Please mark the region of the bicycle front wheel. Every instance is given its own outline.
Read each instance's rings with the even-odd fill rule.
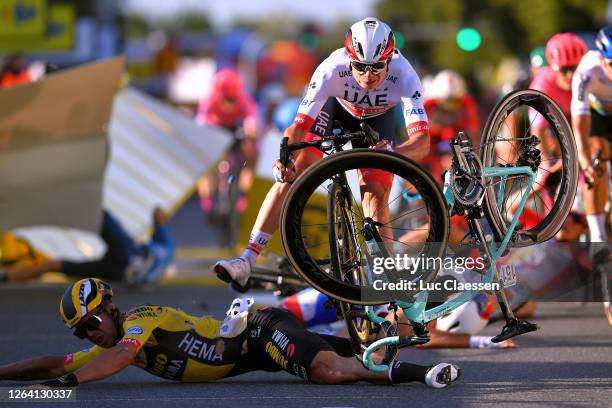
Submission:
[[[359,257],[359,249],[355,237],[357,237],[356,225],[353,217],[352,198],[349,193],[345,180],[336,180],[331,185],[329,189],[327,210],[328,214],[328,224],[330,251],[330,266],[333,276],[338,280],[344,279],[351,283],[358,285],[364,284],[367,280],[363,268],[355,267],[354,263]],[[346,325],[355,354],[361,352],[361,345],[367,341],[373,328],[373,323],[363,315],[363,307],[357,306],[357,310],[353,305],[339,301],[338,310]]]
[[[449,225],[446,205],[439,187],[431,176],[416,163],[398,154],[367,149],[353,149],[326,158],[313,165],[298,178],[290,190],[283,204],[281,216],[281,236],[287,256],[298,272],[311,286],[331,297],[347,303],[367,305],[375,305],[397,300],[393,293],[375,288],[373,283],[380,277],[381,259],[375,259],[371,250],[372,240],[364,233],[366,220],[373,219],[382,241],[377,244],[389,258],[400,258],[405,262],[397,269],[403,269],[402,276],[413,282],[433,280],[437,272],[436,265],[418,269],[412,262],[416,259],[431,259],[440,261],[446,247]],[[323,200],[328,204],[328,217],[324,220],[314,220],[305,215],[305,209]],[[321,223],[327,223],[329,233],[326,239],[311,231],[320,230]],[[422,199],[408,203],[404,198],[406,190],[418,195]],[[337,186],[339,175],[349,181],[342,187]],[[376,189],[381,194],[371,194]]]
[[[529,188],[527,175],[518,175],[498,177],[488,179],[484,206],[485,213],[495,235],[496,240],[501,241],[507,233],[513,217],[518,213],[518,224],[508,246],[521,247],[543,242],[553,237],[561,227],[571,209],[576,192],[578,179],[578,163],[575,143],[571,129],[561,109],[546,95],[538,91],[526,89],[513,92],[500,101],[488,119],[484,129],[481,144],[481,152],[482,162],[485,167],[507,167],[530,166],[536,175],[534,184]],[[538,143],[533,141],[536,125],[540,129],[545,129]],[[521,210],[519,204],[526,194],[526,205]]]

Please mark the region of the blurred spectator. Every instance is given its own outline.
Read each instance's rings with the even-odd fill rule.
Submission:
[[[29,72],[27,63],[24,57],[19,54],[10,54],[5,58],[0,71],[0,88],[4,88],[21,84],[32,82],[32,79]]]
[[[163,210],[156,208],[153,213],[154,232],[150,242],[142,245],[137,245],[120,224],[109,212],[104,211],[101,232],[101,236],[107,246],[106,252],[101,259],[87,262],[73,262],[65,260],[45,260],[39,263],[27,265],[9,267],[0,276],[0,281],[21,281],[34,279],[39,277],[46,272],[61,272],[67,275],[79,278],[95,277],[106,280],[121,281],[136,285],[155,282],[160,279],[174,258],[175,247],[168,225],[168,216]]]

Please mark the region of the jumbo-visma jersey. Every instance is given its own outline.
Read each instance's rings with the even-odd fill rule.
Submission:
[[[168,379],[186,382],[200,382],[217,380],[228,374],[240,357],[244,340],[243,336],[232,338],[221,338],[218,333],[222,322],[210,317],[197,317],[189,315],[181,310],[168,307],[154,306],[140,306],[129,311],[124,320],[123,327],[125,334],[120,343],[129,343],[137,346],[135,365],[157,376]],[[98,346],[67,355],[63,360],[66,371],[73,372],[103,353],[107,350]]]

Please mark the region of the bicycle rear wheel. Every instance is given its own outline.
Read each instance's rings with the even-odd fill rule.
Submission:
[[[356,234],[356,226],[353,222],[351,197],[346,195],[347,190],[342,181],[336,181],[331,184],[328,196],[328,223],[330,250],[330,267],[333,274],[337,279],[346,279],[350,283],[361,285],[367,281],[363,268],[359,268],[355,261],[359,256],[358,244],[355,240]],[[351,304],[339,301],[338,310],[346,324],[353,348],[355,353],[360,353],[362,344],[366,342],[373,328],[373,323],[363,315],[363,307],[355,307]]]
[[[505,167],[530,166],[536,174],[534,186],[528,187],[528,177],[524,175],[497,177],[487,180],[487,188],[484,204],[485,213],[495,235],[496,240],[501,241],[507,232],[512,219],[518,210],[518,204],[524,196],[528,196],[526,204],[519,216],[519,223],[515,230],[515,235],[508,245],[516,247],[526,246],[546,241],[554,236],[562,226],[572,206],[576,192],[578,179],[578,163],[575,143],[571,129],[562,111],[548,96],[536,90],[519,90],[508,95],[498,103],[485,126],[481,143],[481,154],[483,166],[488,167],[500,166]],[[531,143],[535,120],[545,124],[548,129],[539,143]]]
[[[281,236],[287,256],[298,272],[311,286],[331,297],[347,303],[366,305],[375,305],[397,300],[396,293],[374,288],[372,283],[379,278],[380,266],[372,256],[371,242],[364,234],[364,223],[369,217],[378,222],[378,232],[384,242],[379,243],[390,257],[402,256],[410,262],[415,259],[441,259],[445,251],[449,227],[446,204],[439,187],[431,176],[416,163],[398,154],[367,149],[353,149],[326,158],[313,165],[296,180],[284,201],[281,216]],[[330,221],[334,223],[334,239],[313,238],[312,230],[320,228],[321,223],[313,222],[304,216],[304,209],[313,202],[323,199],[327,201],[337,174],[344,174],[349,181],[348,187],[343,194],[346,198],[344,207],[338,206],[337,210],[329,210],[333,214],[340,214],[340,220],[354,219],[352,244],[347,240],[338,242],[338,235],[346,233],[345,227],[337,227],[336,216]],[[416,268],[412,263],[400,273],[405,280],[413,282],[433,280],[439,268],[439,261],[424,268]],[[366,178],[376,173],[388,181],[384,196],[377,206],[371,205],[375,201],[367,191],[376,181],[363,182],[361,177]],[[408,210],[401,207],[402,194],[407,188],[423,197],[419,205]],[[407,289],[401,293],[406,297],[417,292],[416,288],[412,291]],[[340,221],[348,228],[349,222]],[[321,259],[329,259],[326,265]]]

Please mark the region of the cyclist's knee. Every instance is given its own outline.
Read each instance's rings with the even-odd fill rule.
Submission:
[[[318,353],[310,366],[311,378],[313,382],[329,384],[338,384],[344,382],[346,378],[346,374],[343,369],[342,358],[332,351],[326,351]]]

